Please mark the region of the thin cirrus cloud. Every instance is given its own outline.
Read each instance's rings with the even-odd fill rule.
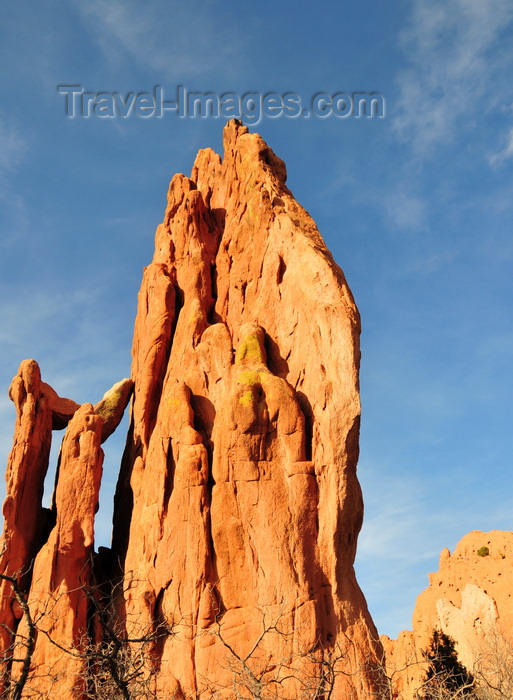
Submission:
[[[505,147],[498,153],[493,154],[489,157],[489,161],[490,165],[495,166],[501,165],[507,160],[513,158],[513,127],[508,134]]]
[[[383,205],[391,224],[397,226],[402,229],[415,230],[422,228],[425,224],[427,213],[427,202],[417,195],[409,193],[404,190],[397,189],[386,194],[382,199]]]
[[[513,19],[513,6],[509,0],[435,0],[415,0],[409,24],[400,37],[409,66],[400,72],[398,78],[399,95],[394,120],[394,129],[399,138],[411,144],[415,154],[425,156],[436,146],[450,143],[459,131],[465,128],[468,114],[475,112],[476,100],[483,103],[483,111],[495,105],[509,71],[504,68],[513,64],[513,46],[498,57],[492,51],[500,36]]]
[[[71,290],[64,296],[61,289],[33,290],[26,291],[17,287],[12,287],[11,294],[0,305],[0,341],[5,357],[16,358],[16,363],[27,357],[35,357],[41,365],[44,380],[54,385],[58,393],[79,390],[82,381],[95,392],[95,396],[73,397],[77,400],[98,400],[97,396],[121,378],[118,373],[128,371],[129,351],[119,345],[119,323],[114,322],[108,309],[100,314],[105,295],[101,288],[95,289],[86,288]],[[4,363],[1,368],[2,386],[7,386],[18,365],[8,367]]]
[[[404,551],[410,551],[410,564],[424,560],[433,554],[428,548],[420,548],[418,543],[426,539],[426,518],[422,521],[419,517],[420,513],[428,519],[429,504],[425,503],[425,485],[415,474],[407,477],[403,474],[399,477],[389,474],[387,484],[379,481],[379,489],[373,488],[370,482],[366,491],[366,499],[368,511],[364,527],[359,539],[358,556],[365,556],[371,560],[385,559],[390,560],[404,560]]]
[[[159,2],[143,4],[128,0],[113,0],[107,4],[100,0],[84,3],[73,0],[73,4],[83,19],[106,58],[115,66],[121,65],[129,59],[141,68],[157,72],[159,78],[170,77],[190,78],[207,74],[211,75],[222,70],[226,77],[230,64],[239,71],[244,57],[243,42],[232,22],[229,41],[219,41],[224,32],[218,6],[209,2],[203,4],[201,14],[187,4],[175,2],[163,4]],[[170,13],[170,3],[173,7]]]
[[[28,145],[25,139],[21,135],[18,129],[8,123],[0,113],[0,177],[16,168],[25,156],[28,150]]]
[[[0,236],[0,250],[4,249],[10,245],[13,240],[22,235],[27,229],[27,208],[24,196],[14,189],[10,181],[10,177],[20,166],[26,158],[29,152],[29,146],[27,140],[21,135],[20,130],[11,123],[0,113],[0,203],[1,207],[0,218],[0,225],[2,229],[2,236]]]
[[[425,483],[414,473],[394,474],[392,468],[386,467],[386,481],[382,476],[383,464],[371,460],[360,466],[360,474],[364,488],[366,507],[366,515],[363,528],[359,538],[355,566],[359,583],[366,595],[378,630],[394,637],[403,629],[407,627],[417,596],[427,584],[427,572],[436,569],[441,543],[448,544],[436,531],[438,526],[436,513],[426,494]]]

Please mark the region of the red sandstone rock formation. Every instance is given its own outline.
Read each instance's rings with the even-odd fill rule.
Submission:
[[[144,272],[134,333],[132,376],[134,384],[131,425],[116,494],[111,572],[104,568],[103,579],[121,577],[124,597],[115,601],[118,622],[132,639],[146,635],[152,642],[145,669],[159,698],[235,698],[245,683],[274,683],[285,698],[313,697],[321,658],[337,673],[333,698],[369,698],[376,676],[374,666],[381,648],[352,566],[364,509],[356,472],[360,408],[358,388],[359,315],[341,270],[334,262],[309,214],[297,204],[287,187],[285,165],[260,138],[235,121],[225,127],[224,160],[209,149],[199,152],[190,178],[176,174],[170,185],[164,222],[157,228],[154,259]],[[65,656],[52,649],[50,639],[80,651],[88,625],[84,590],[92,581],[93,522],[101,470],[101,443],[117,423],[116,407],[125,402],[130,388],[124,385],[94,407],[82,405],[69,425],[63,446],[54,503],[55,526],[23,555],[23,563],[36,557],[28,600],[32,616],[43,621],[31,662],[38,676],[55,678],[54,697],[82,698],[84,661],[76,657],[64,668]],[[28,488],[35,515],[26,526],[31,543],[41,521],[40,501],[51,433],[49,399],[33,380],[25,379],[15,395],[32,397],[25,421],[17,427],[13,455],[22,464],[15,445],[23,440],[38,486],[28,484],[21,467],[10,468],[26,486],[8,492],[5,527],[8,541],[23,488]],[[57,413],[59,425],[70,417],[59,401]],[[49,602],[58,611],[58,615],[47,615]],[[49,681],[41,681],[40,690],[49,691]]]
[[[37,676],[37,692],[51,695],[57,678],[60,697],[73,697],[71,689],[83,672],[72,673],[74,657],[64,654],[43,635],[48,632],[62,646],[71,649],[79,645],[87,631],[85,586],[91,584],[90,560],[93,550],[93,521],[97,506],[103,453],[98,445],[117,427],[129,398],[134,383],[128,379],[116,384],[94,408],[89,404],[81,406],[69,399],[62,398],[47,384],[41,381],[40,368],[34,360],[24,360],[10,387],[10,396],[16,406],[17,416],[13,444],[6,473],[7,495],[3,508],[4,528],[0,558],[0,630],[1,694],[9,683],[9,676],[19,680],[21,667],[10,659],[25,657],[28,618],[24,618],[12,582],[29,605],[32,622],[37,620],[39,629],[31,661],[31,674]],[[69,423],[61,451],[53,506],[50,511],[42,507],[45,476],[48,468],[52,429],[63,429]]]
[[[17,414],[13,444],[8,463],[6,475],[6,498],[3,506],[4,526],[0,557],[0,575],[19,579],[22,587],[26,589],[32,561],[47,535],[49,525],[48,512],[42,508],[42,498],[50,451],[52,427],[61,428],[70,420],[79,405],[68,399],[61,399],[51,387],[42,381],[39,367],[34,360],[25,360],[21,365],[11,384],[9,394],[15,405]],[[18,613],[13,600],[12,585],[4,577],[0,582],[0,659],[7,653],[13,642]],[[2,675],[5,669],[3,664]]]
[[[103,424],[102,418],[95,414],[92,404],[84,404],[76,412],[68,427],[62,444],[58,477],[55,495],[56,522],[47,541],[40,550],[35,560],[28,602],[32,619],[38,621],[38,632],[31,664],[37,671],[37,690],[44,697],[59,697],[66,698],[81,697],[86,684],[86,661],[74,655],[87,646],[89,601],[86,593],[92,584],[92,557],[94,541],[94,516],[97,509],[102,470],[103,452],[100,447]],[[19,637],[27,634],[24,619],[19,630]],[[48,636],[60,645],[50,644]],[[73,654],[66,653],[63,649],[73,650]]]
[[[422,661],[422,651],[428,648],[434,629],[442,631],[454,640],[459,659],[471,672],[485,654],[489,657],[497,643],[498,637],[502,637],[509,643],[513,643],[513,532],[493,531],[489,532],[473,531],[463,537],[452,554],[446,548],[441,552],[439,572],[429,574],[429,587],[419,595],[413,615],[413,631],[402,632],[396,641],[382,636],[390,673],[416,660]],[[419,687],[425,672],[425,665],[412,663],[404,673],[396,674],[396,690],[402,692],[405,698],[413,697],[415,689]]]
[[[352,569],[362,518],[362,500],[356,473],[360,408],[358,390],[359,316],[342,272],[334,262],[311,218],[296,202],[285,185],[286,168],[259,136],[233,121],[225,128],[224,160],[209,149],[199,152],[190,178],[177,174],[170,183],[165,221],[157,228],[154,261],[146,268],[140,293],[133,348],[134,417],[116,500],[114,548],[123,560],[127,587],[126,616],[148,625],[162,616],[173,625],[175,634],[163,642],[156,689],[165,698],[180,687],[185,695],[207,697],[211,681],[228,684],[234,659],[226,643],[240,656],[246,655],[264,628],[279,621],[284,635],[266,634],[259,650],[269,667],[312,650],[340,650],[351,655],[352,670],[374,658],[376,633]],[[343,683],[353,685],[355,694],[365,697],[370,682],[364,671],[349,680],[340,675],[340,696]]]

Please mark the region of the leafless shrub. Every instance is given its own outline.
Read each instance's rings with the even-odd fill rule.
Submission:
[[[343,675],[349,689],[354,681],[362,677],[375,679],[383,673],[375,659],[355,669],[356,652],[353,642],[348,638],[332,646],[324,646],[319,640],[310,647],[298,648],[298,630],[289,625],[286,608],[284,603],[273,617],[269,612],[260,610],[260,629],[254,640],[244,652],[225,634],[223,614],[216,615],[215,625],[206,633],[215,635],[225,651],[224,671],[228,671],[229,681],[221,682],[219,677],[209,681],[204,678],[200,698],[229,698],[235,700],[337,700],[341,697],[335,686]]]
[[[507,638],[495,628],[487,631],[483,641],[477,650],[473,671],[476,681],[476,695],[479,700],[511,700],[513,696],[513,638]]]
[[[47,596],[44,601],[39,601],[35,615],[31,611],[27,596],[21,588],[19,582],[20,577],[0,575],[11,584],[14,600],[22,612],[23,625],[16,630],[8,630],[13,640],[1,661],[5,686],[0,694],[0,700],[40,699],[57,697],[51,689],[59,684],[59,674],[46,667],[44,675],[44,691],[39,689],[43,676],[32,663],[37,636],[44,636],[50,644],[62,652],[60,659],[79,660],[81,670],[76,679],[77,688],[83,689],[86,697],[92,700],[152,700],[157,698],[154,688],[157,665],[155,646],[159,640],[172,634],[172,629],[163,621],[155,621],[148,625],[139,624],[133,620],[128,621],[119,615],[119,601],[123,598],[125,591],[121,582],[107,589],[99,585],[83,586],[73,591]],[[89,609],[89,629],[82,631],[80,638],[71,645],[62,644],[52,633],[52,625],[59,613],[59,607],[64,595],[78,592],[84,597]]]

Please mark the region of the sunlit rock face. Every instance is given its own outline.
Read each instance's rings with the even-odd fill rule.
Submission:
[[[134,395],[132,425],[117,493],[114,550],[126,573],[126,617],[148,622],[162,617],[173,621],[175,633],[161,643],[158,687],[163,696],[179,687],[186,693],[205,693],[213,677],[228,686],[231,661],[225,641],[242,657],[252,648],[263,628],[279,620],[284,635],[267,633],[258,650],[270,667],[308,651],[340,650],[362,669],[374,657],[376,633],[352,568],[362,519],[362,500],[356,473],[360,408],[358,387],[359,349],[359,316],[349,288],[308,213],[296,202],[285,185],[286,167],[259,136],[234,121],[225,126],[223,160],[209,148],[199,152],[190,179],[178,174],[171,180],[164,222],[157,228],[153,261],[145,270],[139,298],[133,348]],[[363,696],[368,691],[368,673],[339,679]]]
[[[6,476],[6,498],[3,506],[4,524],[0,553],[0,694],[4,697],[46,697],[81,698],[87,685],[87,660],[79,658],[91,632],[88,592],[96,588],[93,573],[94,547],[94,519],[98,504],[103,458],[101,444],[119,424],[133,388],[132,379],[119,381],[94,407],[90,404],[80,405],[70,399],[60,397],[54,389],[42,380],[39,365],[33,360],[24,360],[11,384],[9,394],[16,407],[16,419],[12,449],[8,461]],[[62,444],[52,505],[50,509],[43,508],[42,501],[51,448],[52,431],[65,428],[66,432]],[[25,672],[27,676],[23,695],[16,694],[21,686],[16,687]]]
[[[33,615],[44,621],[33,651],[33,662],[44,677],[52,676],[54,697],[89,698],[93,666],[87,647],[110,634],[103,617],[91,617],[98,600],[116,616],[115,639],[131,639],[131,665],[143,645],[146,654],[135,678],[144,678],[149,698],[240,698],[265,683],[288,699],[321,697],[320,683],[334,682],[331,698],[368,698],[377,686],[382,649],[352,568],[364,509],[356,472],[359,431],[359,315],[343,274],[327,249],[312,219],[287,190],[285,166],[259,136],[233,120],[224,129],[224,159],[209,149],[199,151],[190,178],[176,174],[170,184],[164,221],[156,230],[154,259],[145,270],[139,295],[132,353],[132,378],[114,386],[99,403],[80,406],[42,388],[36,363],[21,368],[12,393],[19,413],[11,462],[6,517],[7,549],[18,536],[21,556],[3,569],[10,575],[29,564],[27,580],[19,581]],[[103,442],[118,423],[133,387],[131,422],[116,491],[112,551],[94,555],[94,519],[100,485]],[[53,505],[42,533],[41,497],[52,429],[69,423],[63,444]],[[5,612],[26,638],[26,619],[12,603],[12,589]],[[71,659],[49,646],[51,639],[77,652]],[[23,498],[33,512],[25,522],[16,511]],[[45,614],[49,599],[59,614]],[[13,533],[23,520],[21,536]],[[7,634],[4,650],[13,642]]]
[[[382,639],[386,651],[389,674],[394,673],[398,691],[402,692],[405,698],[414,697],[415,691],[421,684],[427,668],[422,662],[422,651],[428,648],[435,629],[447,634],[454,642],[458,657],[468,670],[479,676],[493,665],[499,667],[513,662],[513,532],[503,531],[485,532],[474,530],[463,537],[452,554],[447,548],[441,552],[439,570],[429,575],[429,586],[418,596],[412,620],[413,630],[402,632],[396,640]],[[396,673],[403,667],[405,672]]]

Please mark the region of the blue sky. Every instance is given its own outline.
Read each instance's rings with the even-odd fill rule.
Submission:
[[[96,402],[115,381],[129,374],[131,336],[142,269],[152,258],[154,229],[162,219],[168,182],[175,171],[189,173],[198,148],[210,146],[220,151],[223,118],[99,118],[67,118],[58,85],[73,84],[93,92],[151,92],[156,84],[171,98],[179,84],[191,91],[296,93],[306,102],[316,93],[380,92],[387,100],[384,119],[266,117],[255,128],[287,163],[290,189],[313,217],[352,288],[363,320],[361,385],[363,410],[359,470],[367,510],[355,568],[379,631],[393,636],[409,626],[416,597],[427,584],[427,573],[437,569],[439,552],[473,529],[513,529],[512,425],[513,297],[513,6],[509,0],[362,0],[350,2],[213,2],[62,0],[4,0],[0,12],[0,454],[8,458],[15,413],[6,391],[21,359],[33,357],[41,364],[43,377],[60,393],[81,402]],[[104,492],[97,529],[99,544],[109,544],[109,505],[124,438],[121,429],[106,444]]]

